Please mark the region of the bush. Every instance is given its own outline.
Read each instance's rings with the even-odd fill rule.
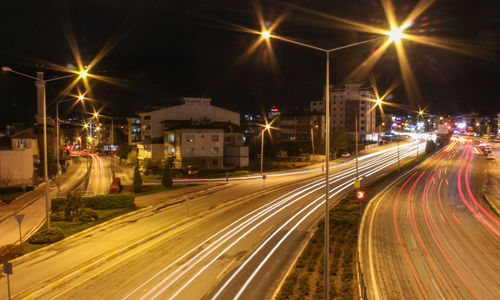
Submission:
[[[426,144],[425,151],[427,154],[431,153],[436,150],[437,147],[435,142],[431,140],[428,140]]]
[[[59,211],[51,213],[50,218],[51,221],[65,221],[66,219],[63,212],[62,211]]]
[[[66,201],[64,207],[64,215],[67,221],[73,221],[76,219],[80,217],[81,213],[85,206],[85,203],[83,199],[79,193],[75,192],[73,193],[68,193],[66,199]]]
[[[79,218],[80,221],[86,223],[94,221],[98,219],[98,214],[95,210],[88,208],[84,208]]]
[[[134,171],[133,184],[133,191],[136,193],[140,193],[142,190],[142,178],[138,168],[137,166]]]
[[[109,194],[107,195],[99,195],[91,197],[84,197],[85,207],[95,209],[101,209],[120,208],[133,207],[136,205],[134,204],[135,196],[132,194]]]
[[[32,190],[35,188],[32,186],[26,186],[24,190],[23,189],[21,186],[14,186],[10,187],[6,187],[0,188],[0,194],[6,194],[17,193],[21,193],[25,191],[27,192]]]
[[[145,158],[144,161],[144,175],[149,175],[151,172],[152,167],[152,163],[150,158]]]
[[[7,262],[12,259],[22,254],[22,246],[14,244],[8,244],[6,245],[0,246],[0,263],[3,262]]]
[[[134,194],[110,194],[106,195],[100,195],[89,197],[82,197],[84,203],[84,207],[88,208],[97,209],[97,210],[102,209],[122,208],[133,207],[135,206],[134,202],[135,198]],[[66,199],[64,198],[53,198],[52,201],[52,210],[55,211],[62,209],[65,205]]]
[[[34,234],[28,241],[32,244],[46,244],[53,243],[62,239],[66,236],[65,235],[61,228],[53,227],[52,229],[48,231],[46,230],[40,231]]]
[[[164,187],[168,187],[172,186],[173,180],[172,168],[172,164],[170,159],[168,159],[163,172],[162,175],[161,182]]]

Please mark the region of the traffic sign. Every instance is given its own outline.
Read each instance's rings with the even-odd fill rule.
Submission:
[[[365,195],[365,192],[363,191],[357,191],[357,199],[359,200],[364,199]]]
[[[13,274],[12,267],[12,263],[6,262],[4,262],[3,265],[3,272],[6,274]]]
[[[19,224],[21,223],[25,215],[23,214],[15,214],[14,217]]]
[[[359,189],[360,187],[360,180],[359,179],[355,179],[354,182],[354,188]]]

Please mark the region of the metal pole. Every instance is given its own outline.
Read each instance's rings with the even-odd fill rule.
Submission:
[[[356,111],[355,122],[355,130],[356,128],[355,136],[356,142],[355,140],[356,154],[356,179],[360,180],[359,179],[358,168],[358,116],[359,110],[357,113]]]
[[[48,159],[47,161],[48,156],[47,151],[48,153],[47,140],[47,129],[46,106],[46,99],[45,82],[43,79],[43,72],[37,72],[38,79],[35,84],[43,89],[42,90],[43,114],[43,133],[44,155],[44,169],[45,191],[45,203],[46,209],[45,213],[46,217],[47,230],[50,230],[50,215],[49,217],[50,211],[49,190],[48,167]]]
[[[399,149],[400,145],[400,139],[401,135],[399,133],[398,138],[398,153],[397,151],[398,156],[397,169],[399,173],[400,170],[400,147]],[[401,130],[398,132],[401,133]]]
[[[264,133],[265,129],[263,129],[261,133],[262,136],[261,141],[261,158],[260,173],[262,177],[263,174],[263,157],[264,141]]]
[[[111,146],[115,145],[114,144],[114,126],[113,117],[111,117],[111,128],[112,126],[111,135]],[[115,177],[114,160],[114,151],[113,147],[111,147],[112,155],[112,174],[113,180]]]
[[[56,151],[57,171],[57,190],[59,195],[60,189],[60,175],[61,171],[60,166],[60,160],[59,147],[60,143],[59,132],[60,128],[59,127],[59,120],[58,107],[60,102],[58,100],[56,103],[56,134],[57,144],[56,142],[57,147]]]
[[[325,123],[326,128],[325,149],[325,166],[326,170],[325,175],[325,207],[324,242],[324,299],[327,300],[329,299],[329,235],[329,172],[330,130],[330,108],[329,69],[329,52],[326,52],[326,74],[325,97]]]
[[[8,294],[8,299],[10,300],[11,298],[10,282],[9,273],[7,273],[7,278]]]
[[[311,137],[312,149],[312,153],[314,157],[315,152],[314,137],[313,129],[311,126]]]
[[[19,228],[19,234],[20,244],[18,245],[22,245],[22,237],[21,226],[21,222],[18,222]]]

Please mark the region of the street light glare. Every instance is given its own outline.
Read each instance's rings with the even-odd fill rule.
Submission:
[[[266,124],[265,129],[268,130],[272,127],[268,124]]]
[[[79,76],[82,78],[83,78],[87,77],[88,73],[88,72],[87,70],[83,70],[79,72]]]
[[[83,95],[79,95],[78,98],[78,100],[83,101],[84,100],[84,96]]]
[[[99,115],[96,111],[94,114],[93,112],[93,116],[97,118]]]
[[[2,68],[3,71],[12,71],[12,69],[10,67],[4,66]]]
[[[261,31],[261,36],[265,39],[269,39],[271,37],[271,33],[270,35],[269,31],[263,31],[262,33]]]
[[[391,26],[391,31],[387,32],[388,35],[390,39],[390,41],[394,41],[397,44],[399,44],[401,39],[402,38],[404,37],[403,30],[402,28],[399,28],[394,25]]]
[[[376,100],[376,104],[379,105],[383,104],[382,103],[382,99],[378,98]]]

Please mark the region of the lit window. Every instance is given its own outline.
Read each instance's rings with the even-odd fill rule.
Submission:
[[[185,152],[188,153],[193,153],[194,152],[194,148],[193,147],[189,147],[185,149]]]
[[[219,141],[219,135],[212,135],[212,141],[215,142]]]
[[[186,138],[186,142],[194,142],[194,135],[187,135]]]
[[[219,152],[219,147],[212,147],[211,150],[211,152],[215,154]]]
[[[169,141],[173,143],[175,140],[175,135],[174,134],[170,134],[168,140],[169,138]]]

